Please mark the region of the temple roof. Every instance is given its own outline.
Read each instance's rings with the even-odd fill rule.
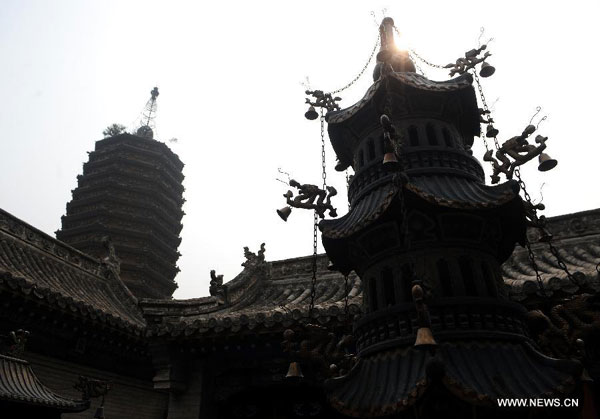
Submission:
[[[484,342],[466,344],[462,342],[440,344],[436,358],[428,351],[412,347],[381,352],[361,359],[348,375],[328,381],[327,386],[331,388],[330,399],[334,407],[346,415],[360,417],[372,417],[388,415],[400,410],[411,408],[431,384],[432,380],[428,373],[433,361],[437,363],[441,381],[448,390],[461,399],[477,405],[497,408],[497,398],[543,398],[566,396],[573,391],[575,382],[573,377],[579,375],[581,367],[576,361],[558,360],[546,357],[535,351],[528,343],[508,342]],[[519,366],[506,369],[506,365]]]
[[[480,134],[479,113],[470,75],[466,74],[450,80],[439,82],[430,80],[419,74],[407,72],[393,72],[375,82],[367,91],[363,98],[348,108],[330,112],[325,116],[328,123],[328,133],[334,150],[341,165],[335,170],[341,170],[352,165],[354,150],[366,132],[372,130],[374,121],[378,121],[385,108],[388,84],[392,94],[392,107],[390,116],[392,120],[425,115],[452,123],[462,135],[468,145],[472,145],[473,137]]]
[[[149,321],[148,334],[158,336],[195,336],[207,334],[231,334],[243,331],[276,330],[290,326],[307,315],[310,296],[311,268],[312,256],[263,263],[263,268],[247,268],[233,280],[224,286],[231,286],[232,295],[230,303],[224,303],[216,296],[185,300],[159,300],[143,299],[140,303],[146,318],[156,318],[155,324]],[[579,285],[574,285],[569,281],[544,243],[532,245],[540,263],[542,278],[549,297],[559,297],[600,290],[600,278],[595,266],[600,260],[600,209],[548,218],[549,229],[555,234],[555,245],[564,257],[567,267],[579,281]],[[344,278],[341,274],[327,270],[328,260],[325,254],[318,256],[317,284],[314,316],[321,324],[344,321]],[[539,296],[536,279],[524,248],[518,247],[513,254],[503,265],[504,280],[511,300],[527,304],[539,300]],[[350,280],[350,311],[352,315],[361,311],[362,303],[362,286],[360,280],[351,273]],[[530,240],[535,232],[529,231]]]
[[[519,187],[516,182],[512,181],[493,186],[484,184],[460,177],[438,176],[411,176],[405,188],[420,198],[433,204],[451,208],[470,209],[484,209],[497,207],[510,201],[518,196]],[[324,220],[319,224],[324,237],[333,239],[347,237],[363,229],[382,215],[391,203],[399,188],[392,183],[386,183],[370,190],[362,196],[358,198],[348,214],[336,219]]]
[[[160,336],[196,335],[218,333],[234,333],[243,329],[255,332],[289,326],[306,316],[310,298],[312,256],[271,262],[267,262],[246,269],[226,285],[229,289],[229,302],[224,302],[216,296],[185,300],[163,300],[143,299],[139,302],[147,319],[158,317],[167,320],[157,324],[148,323],[148,334]],[[318,256],[318,280],[316,291],[313,318],[323,324],[344,319],[344,305],[345,289],[344,278],[338,273],[327,270],[328,259],[324,254]],[[352,274],[348,281],[349,297],[349,314],[354,315],[360,312],[362,291],[360,278]]]
[[[393,72],[388,75],[398,82],[409,87],[423,91],[434,92],[451,92],[471,88],[472,77],[467,73],[464,75],[445,81],[433,81],[428,79],[424,76],[416,73],[402,72]],[[347,108],[338,111],[334,111],[327,114],[327,122],[330,124],[338,124],[348,119],[357,113],[371,101],[384,84],[384,79],[375,82],[367,91],[361,100],[355,104]]]
[[[600,291],[600,274],[598,265],[600,261],[600,209],[593,210],[553,217],[548,219],[548,229],[554,236],[554,245],[578,284],[571,282],[565,273],[558,265],[556,259],[550,251],[547,243],[536,243],[540,233],[533,229],[528,230],[528,236],[532,246],[547,295],[559,298],[583,292],[593,293]],[[539,296],[535,273],[532,268],[525,248],[517,247],[508,261],[502,265],[502,275],[509,291],[509,296],[515,301],[526,303]]]
[[[139,334],[143,332],[146,324],[136,300],[119,279],[108,273],[107,267],[100,261],[84,254],[47,235],[0,209],[0,286],[29,298],[45,301],[47,305]],[[218,333],[234,333],[241,330],[254,330],[287,327],[306,316],[310,297],[310,290],[312,257],[303,257],[262,263],[245,268],[236,278],[225,284],[229,291],[228,302],[223,302],[217,295],[187,300],[141,300],[140,305],[145,317],[160,320],[148,326],[149,335],[166,335]],[[579,284],[570,282],[544,242],[533,245],[546,291],[549,296],[559,298],[584,292],[600,292],[600,277],[595,266],[600,260],[600,209],[548,218],[548,229],[555,234],[555,244],[569,269]],[[328,261],[326,255],[319,255],[314,317],[323,323],[344,321],[344,277],[327,269]],[[527,304],[540,299],[535,276],[524,248],[518,247],[502,267],[509,296],[512,300]],[[349,279],[351,316],[361,311],[362,301],[362,284],[353,273]],[[535,232],[528,232],[531,241],[535,243]]]
[[[4,288],[55,307],[59,310],[73,313],[139,334],[146,324],[137,305],[137,301],[118,277],[111,273],[109,268],[100,261],[81,252],[55,239],[0,209],[0,288]]]
[[[88,408],[90,401],[74,400],[60,396],[40,382],[27,361],[3,355],[0,355],[0,400],[56,409],[65,412],[79,412]]]

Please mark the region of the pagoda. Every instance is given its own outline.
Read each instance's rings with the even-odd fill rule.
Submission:
[[[333,269],[346,275],[354,270],[362,281],[365,315],[353,324],[358,361],[350,371],[325,383],[331,404],[344,415],[355,417],[577,417],[578,409],[499,408],[498,399],[562,399],[579,395],[581,366],[577,361],[548,358],[541,353],[530,336],[525,319],[526,308],[510,300],[501,273],[501,265],[512,255],[515,245],[526,241],[526,216],[517,181],[512,180],[493,186],[485,185],[483,168],[470,152],[474,137],[480,135],[480,112],[469,71],[448,81],[434,82],[417,73],[408,53],[397,49],[393,42],[394,21],[386,17],[380,26],[381,48],[374,74],[374,82],[361,101],[348,108],[327,113],[329,138],[339,161],[337,171],[351,166],[356,173],[349,186],[350,211],[342,218],[321,221],[322,240]]]
[[[56,232],[58,239],[87,254],[103,259],[109,252],[108,247],[113,246],[117,257],[120,261],[120,277],[137,298],[170,298],[177,287],[174,278],[179,270],[176,264],[180,254],[177,250],[181,240],[179,235],[182,228],[183,206],[183,164],[177,155],[165,144],[154,139],[151,124],[144,124],[134,134],[123,133],[96,142],[95,150],[89,154],[89,160],[83,165],[83,174],[78,176],[78,187],[72,191],[73,198],[67,205],[66,215],[62,217],[62,229]],[[153,92],[153,99],[159,94],[156,88]]]

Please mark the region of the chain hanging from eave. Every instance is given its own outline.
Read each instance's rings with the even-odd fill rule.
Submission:
[[[494,121],[491,115],[491,111],[488,106],[479,77],[475,71],[473,71],[472,74],[476,83],[478,90],[481,102],[483,106],[482,116],[487,114],[487,121],[481,118],[480,122],[486,123],[490,126]],[[480,123],[480,137],[483,141],[487,152],[491,151],[486,139],[486,135],[483,131]],[[493,136],[494,143],[496,150],[500,149],[499,143],[497,139],[497,135]],[[493,168],[493,164],[491,161],[490,163]]]
[[[309,311],[309,317],[312,317],[316,293],[317,270],[318,268],[317,264],[318,254],[318,229],[319,217],[317,211],[314,212],[313,233],[313,251],[312,270],[311,287]],[[320,108],[320,123],[321,145],[321,155],[322,177],[322,189],[326,190],[327,185],[326,180],[327,176],[326,169],[325,138],[325,118],[323,108]]]
[[[413,58],[414,57],[418,60],[429,66],[433,68],[444,69],[445,67],[441,65],[434,64],[420,56],[414,49],[408,49],[409,56],[415,65],[416,68],[420,71],[423,76],[424,74],[423,70],[418,66],[418,65]],[[401,35],[397,27],[394,24],[393,28],[395,32],[400,39]]]
[[[414,55],[410,52],[409,51],[408,55],[411,60],[415,66],[415,67],[420,74],[424,76],[426,75],[420,66],[414,58]]]
[[[349,88],[359,80],[367,69],[374,56],[380,41],[380,35],[378,34],[375,44],[373,48],[367,61],[361,70],[349,83],[342,87],[328,93],[332,95],[343,91]]]
[[[543,284],[543,280],[539,271],[539,267],[536,261],[535,255],[531,248],[531,244],[528,237],[526,235],[525,240],[525,245],[531,265],[534,270],[539,289],[542,295],[546,296],[546,292]],[[520,170],[518,166],[514,172],[517,181],[527,203],[531,203],[531,198],[520,175]],[[535,216],[537,219],[537,214]]]
[[[346,323],[347,326],[350,325],[349,304],[349,295],[350,291],[349,284],[349,274],[345,274],[344,279],[344,319]]]
[[[531,248],[531,244],[527,236],[525,238],[525,246],[528,253],[528,257],[536,276],[536,281],[541,294],[545,296],[546,292],[543,284],[543,280],[534,253]],[[491,111],[487,103],[480,80],[476,72],[474,70],[472,74],[477,86],[483,109],[482,115],[487,115],[487,120],[483,120],[479,121],[491,125],[494,121],[491,115]],[[519,167],[516,167],[514,173],[517,181],[523,193],[526,202],[531,203],[531,198],[525,187],[524,183],[520,176]],[[490,149],[486,139],[486,135],[480,127],[480,137],[483,140],[487,153]],[[495,134],[493,138],[495,149],[499,151],[500,145]]]
[[[400,210],[401,218],[400,232],[408,247],[408,220],[407,209],[405,204],[404,187],[405,184],[408,180],[406,176],[402,162],[402,156],[398,156],[398,151],[403,149],[404,143],[402,135],[394,129],[396,138],[393,144],[394,152],[398,161],[398,172],[393,174],[393,182],[398,189],[397,197]],[[392,106],[392,94],[390,84],[390,77],[385,77],[385,94],[384,113],[391,122]],[[384,67],[382,74],[383,75],[390,70],[390,67]],[[411,259],[410,266],[412,271],[414,268],[414,260]],[[385,125],[383,130],[386,130]]]

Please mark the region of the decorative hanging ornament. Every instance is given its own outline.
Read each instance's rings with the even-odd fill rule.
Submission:
[[[287,221],[288,218],[292,211],[292,208],[288,206],[285,207],[276,211],[279,216],[284,220],[282,221]]]
[[[495,72],[495,67],[490,64],[486,62],[482,62],[479,74],[482,77],[486,78],[492,76]]]
[[[483,77],[488,77],[494,74],[496,68],[484,61],[493,54],[487,52],[481,57],[478,56],[488,47],[485,44],[480,47],[466,52],[463,57],[458,58],[454,63],[447,64],[444,68],[450,69],[450,76],[452,77],[457,74],[461,75],[476,67],[477,65],[481,63],[480,75]]]
[[[396,134],[396,130],[392,123],[390,119],[386,114],[382,114],[380,118],[380,122],[382,126],[384,131],[383,135],[384,139],[384,151],[383,164],[386,170],[397,170],[399,167],[399,162],[397,158],[395,149],[394,145],[394,141]]]
[[[413,286],[411,291],[417,312],[417,320],[418,326],[417,335],[414,346],[420,348],[433,348],[437,346],[435,339],[431,330],[431,322],[429,312],[424,300],[424,292],[421,286],[418,283]]]
[[[487,126],[486,133],[486,137],[489,138],[494,138],[498,136],[499,132],[492,124],[490,124]]]
[[[304,378],[304,376],[301,369],[300,363],[294,361],[292,362],[291,362],[289,366],[288,371],[285,377],[288,379],[300,379]]]
[[[558,163],[556,159],[552,159],[549,155],[545,153],[541,153],[539,156],[539,161],[538,170],[544,172],[553,169],[557,164]]]
[[[318,114],[315,109],[314,106],[311,105],[308,110],[305,114],[305,118],[309,120],[314,120],[318,118]]]
[[[336,103],[342,99],[339,97],[333,97],[331,93],[326,93],[320,90],[306,90],[305,94],[312,96],[314,99],[314,101],[309,98],[305,98],[305,102],[310,105],[308,110],[305,114],[305,117],[310,120],[317,119],[319,115],[315,109],[316,108],[323,108],[330,112],[336,110],[340,110],[340,106]]]
[[[324,218],[325,213],[328,209],[330,217],[337,217],[337,210],[331,204],[331,198],[337,194],[337,190],[333,186],[328,186],[324,189],[321,189],[315,185],[307,184],[301,184],[293,179],[289,181],[290,186],[298,189],[298,194],[294,197],[293,191],[289,190],[283,195],[286,199],[288,206],[276,211],[285,222],[291,213],[292,207],[297,208],[311,209],[315,211],[320,218]]]
[[[537,130],[536,126],[529,124],[523,131],[521,135],[513,137],[503,143],[496,152],[494,158],[492,150],[488,150],[483,157],[484,161],[488,161],[492,163],[493,168],[492,179],[492,183],[498,183],[500,179],[499,174],[503,173],[509,181],[512,179],[516,168],[539,156],[539,161],[538,170],[546,171],[556,167],[557,161],[542,153],[546,148],[546,142],[548,138],[541,135],[535,136],[535,142],[537,146],[529,143],[527,138]]]

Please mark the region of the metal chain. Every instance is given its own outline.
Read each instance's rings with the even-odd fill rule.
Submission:
[[[327,185],[326,184],[326,179],[327,175],[326,171],[326,167],[325,144],[325,119],[324,112],[323,108],[320,108],[320,113],[321,135],[321,158],[322,170],[323,190],[325,190]]]
[[[538,287],[543,294],[545,294],[545,291],[542,278],[539,272],[539,268],[535,259],[535,255],[531,249],[531,245],[528,238],[525,238],[526,242],[525,244],[528,252],[528,256],[532,266],[535,272],[538,285]],[[527,190],[524,182],[521,177],[519,167],[517,166],[514,171],[514,174],[526,201],[531,204],[532,200]],[[535,216],[537,219],[537,214]]]
[[[316,293],[317,268],[318,248],[318,229],[319,217],[317,211],[314,211],[313,228],[313,251],[312,270],[311,289],[309,311],[309,317],[312,317]],[[326,190],[326,166],[325,143],[325,117],[323,108],[320,108],[321,143],[321,160],[322,172],[323,190]]]
[[[314,305],[316,293],[316,287],[317,265],[317,253],[318,233],[317,235],[318,221],[319,217],[316,211],[314,211],[313,239],[313,251],[312,270],[311,289],[310,298],[309,313],[309,318],[311,318],[314,309]]]
[[[551,239],[547,241],[550,251],[555,258],[557,263],[562,270],[566,273],[567,277],[571,283],[572,283],[579,286],[579,282],[575,279],[564,262],[558,251],[554,246]]]
[[[425,75],[424,71],[422,69],[413,57],[413,53],[412,55],[410,52],[408,53],[409,57],[415,66],[418,71],[421,75]]]
[[[417,53],[413,49],[409,49],[408,51],[410,57],[411,53],[413,55],[418,59],[427,65],[434,68],[444,68],[444,66],[434,64],[428,61],[423,58]],[[393,28],[398,37],[402,37],[397,27],[394,24]],[[416,63],[415,62],[415,66],[422,72]]]
[[[551,235],[545,234],[547,232],[537,216],[537,212],[535,208],[533,210],[534,222],[541,233],[549,238],[547,240],[548,246],[550,251],[555,258],[558,265],[565,273],[570,282],[576,285],[580,285],[578,282],[573,276],[564,262],[558,251],[553,244],[552,241]],[[523,193],[525,200],[533,207],[532,199],[527,191],[526,186],[521,177],[519,165],[514,170],[515,177]],[[535,263],[532,259],[532,265],[534,265],[534,269],[536,269]],[[528,240],[526,245],[529,245]],[[528,248],[530,252],[532,251]]]
[[[528,257],[536,275],[536,279],[541,293],[545,295],[546,295],[545,289],[543,284],[543,280],[539,271],[539,267],[535,259],[535,255],[531,249],[531,245],[528,238],[526,236],[526,243],[525,241],[526,248],[528,252]]]
[[[476,72],[473,72],[472,74],[476,83],[478,88],[479,94],[483,107],[483,108],[487,115],[491,118],[491,112],[489,108],[478,76]],[[487,152],[489,148],[486,138],[487,138],[482,129],[480,124],[480,138],[482,138]],[[492,137],[497,151],[500,147],[498,140],[497,136]],[[493,166],[492,162],[489,163]]]
[[[368,67],[374,56],[380,41],[380,37],[379,33],[375,43],[375,44],[368,59],[368,60],[356,77],[352,80],[346,85],[340,88],[333,91],[329,92],[331,94],[335,94],[343,91],[347,89],[352,86],[355,82],[359,80],[360,78],[364,73]]]
[[[434,64],[432,63],[422,57],[413,49],[409,49],[409,52],[413,55],[419,60],[425,64],[433,68],[443,69],[445,67],[440,65]]]
[[[536,276],[536,280],[540,291],[543,295],[546,295],[542,277],[539,271],[539,267],[537,263],[528,238],[526,237],[525,247],[526,247],[528,253],[528,257]],[[480,80],[475,70],[472,74],[476,83],[485,114],[491,119],[491,112],[487,103]],[[514,175],[526,201],[531,204],[532,200],[521,177],[519,165],[514,169]],[[489,147],[486,140],[486,136],[481,129],[480,132],[480,136],[483,140],[486,150],[489,151]],[[500,147],[497,136],[493,136],[493,141],[497,151]],[[493,165],[493,162],[489,162]]]
[[[349,291],[350,293],[349,284],[349,276],[350,275],[346,274],[344,280],[344,292],[345,290],[344,299],[344,317],[346,322],[348,323],[350,319],[349,318]]]
[[[350,179],[348,174],[348,170],[346,168],[345,172],[346,182],[347,194],[349,194]],[[348,209],[350,212],[351,206],[350,201],[348,198]]]

